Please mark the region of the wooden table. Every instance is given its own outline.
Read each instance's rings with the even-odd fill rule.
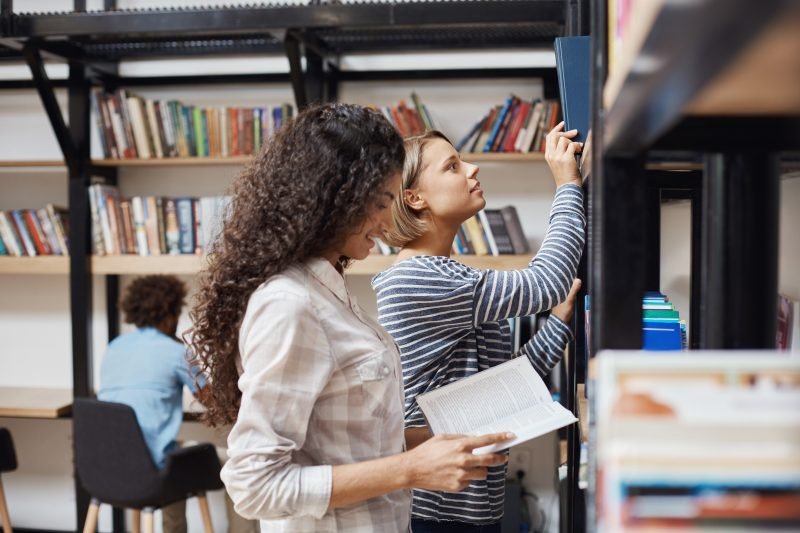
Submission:
[[[12,387],[0,387],[0,417],[37,418],[58,418],[68,416],[71,412],[73,398],[72,389],[52,388]]]

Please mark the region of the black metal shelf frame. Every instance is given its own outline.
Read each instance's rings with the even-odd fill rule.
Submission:
[[[589,344],[593,355],[604,349],[641,349],[641,297],[645,291],[659,288],[659,223],[656,215],[662,199],[677,198],[691,199],[691,349],[775,349],[780,158],[791,167],[800,147],[800,116],[683,116],[686,105],[723,72],[792,1],[770,0],[756,3],[737,0],[712,0],[697,3],[667,2],[661,9],[639,56],[659,65],[658,70],[632,69],[610,109],[603,109],[603,89],[608,73],[607,2],[592,2],[592,167],[590,185],[589,279],[592,311]],[[681,172],[646,171],[644,162],[654,151],[662,155],[693,153],[692,159],[703,163],[701,171]],[[590,494],[587,508],[589,531],[593,531],[593,499]]]
[[[518,68],[353,72],[339,70],[339,56],[346,53],[493,48],[524,48],[551,47],[553,38],[564,33],[565,13],[584,0],[472,0],[343,4],[313,1],[309,5],[151,10],[116,10],[114,0],[105,0],[106,11],[85,13],[85,0],[75,0],[75,12],[33,15],[13,13],[13,0],[0,0],[0,61],[25,61],[32,72],[32,80],[0,81],[0,89],[36,88],[57,138],[68,169],[69,204],[72,215],[71,231],[70,288],[74,396],[81,397],[92,395],[92,291],[90,255],[90,225],[87,189],[93,179],[116,184],[117,169],[92,167],[90,157],[90,93],[92,84],[107,88],[164,85],[260,83],[291,83],[299,109],[315,101],[336,101],[338,84],[342,81],[493,78],[502,77],[542,78],[546,98],[558,98],[557,80],[553,68]],[[282,55],[289,59],[289,73],[127,77],[118,75],[119,60],[213,56]],[[105,276],[109,339],[119,334],[118,298],[119,276]],[[69,64],[68,80],[50,80],[44,70],[44,61],[55,58]],[[89,499],[76,480],[77,529],[81,531]],[[68,89],[68,121],[64,121],[53,91],[56,87]],[[123,513],[114,511],[114,531],[124,531]]]

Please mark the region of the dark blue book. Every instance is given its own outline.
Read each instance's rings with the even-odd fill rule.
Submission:
[[[554,44],[561,105],[565,122],[565,130],[578,129],[578,134],[572,139],[577,142],[585,142],[590,126],[590,74],[591,70],[590,53],[590,37],[586,36],[556,38]]]

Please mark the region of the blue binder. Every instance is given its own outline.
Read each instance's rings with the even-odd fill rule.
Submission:
[[[556,38],[554,44],[561,105],[565,122],[566,130],[578,129],[578,134],[572,140],[579,142],[585,142],[590,126],[590,74],[591,70],[590,53],[590,37],[586,36]]]

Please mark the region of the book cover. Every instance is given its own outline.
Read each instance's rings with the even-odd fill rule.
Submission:
[[[575,36],[573,37],[559,37],[555,39],[556,67],[559,85],[560,100],[565,122],[566,130],[578,129],[578,133],[572,141],[585,142],[590,125],[590,109],[589,105],[591,64],[590,59],[590,36]]]

